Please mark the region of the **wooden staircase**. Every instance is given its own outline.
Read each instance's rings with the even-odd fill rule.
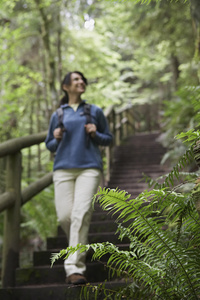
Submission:
[[[65,284],[65,275],[63,265],[63,260],[58,260],[52,268],[50,266],[50,258],[52,253],[59,252],[60,249],[67,248],[66,239],[61,229],[59,228],[57,237],[51,237],[47,239],[46,251],[33,252],[33,266],[28,268],[18,268],[16,271],[16,284],[14,288],[0,289],[0,300],[7,300],[75,300],[80,298],[81,287],[69,285]],[[158,133],[146,134],[142,133],[127,138],[123,145],[119,146],[114,149],[114,161],[111,175],[111,179],[107,186],[110,188],[118,188],[126,191],[134,197],[147,188],[147,184],[143,181],[141,181],[143,177],[143,173],[155,178],[167,172],[166,168],[161,166],[160,162],[165,150],[156,140]],[[116,245],[119,245],[123,249],[128,249],[128,240],[119,241],[115,233],[117,226],[111,216],[107,214],[96,204],[90,228],[89,239],[90,243],[109,241]],[[110,288],[116,288],[120,283],[116,281],[109,281],[108,272],[103,261],[101,262],[91,261],[91,257],[92,253],[89,252],[87,258],[87,267],[86,276],[89,282],[95,285],[102,282],[107,279],[107,286]],[[104,299],[103,295],[97,299]],[[94,295],[92,296],[88,299],[93,299]]]
[[[160,163],[163,156],[166,150],[162,146],[157,140],[159,135],[156,133],[149,134],[141,133],[142,134],[137,134],[126,139],[126,142],[122,145],[115,148],[114,159],[114,163],[113,165],[111,179],[108,186],[111,188],[115,188],[117,187],[122,190],[126,190],[133,197],[137,197],[143,190],[147,188],[144,178],[144,174],[154,179],[164,174],[169,171],[167,166],[161,166]]]

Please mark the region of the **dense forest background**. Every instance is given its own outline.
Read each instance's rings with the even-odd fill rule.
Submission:
[[[61,95],[60,83],[63,77],[68,71],[79,70],[83,72],[88,79],[89,85],[84,97],[90,102],[98,105],[103,108],[113,104],[117,106],[132,104],[156,103],[160,116],[160,126],[164,136],[163,141],[165,146],[169,147],[168,155],[175,160],[183,151],[184,146],[173,137],[177,134],[198,126],[197,113],[193,104],[193,99],[199,99],[199,83],[200,73],[199,66],[200,44],[199,28],[200,16],[200,4],[198,0],[160,1],[140,1],[57,0],[0,0],[0,105],[1,109],[0,126],[0,143],[12,138],[39,132],[47,129],[50,116],[57,106]],[[43,241],[47,235],[55,234],[57,222],[54,209],[52,188],[51,186],[23,208],[22,217],[22,238],[39,236]],[[38,146],[23,152],[23,188],[35,178],[50,170],[52,166],[49,153],[44,146]],[[4,192],[4,171],[0,175],[0,191]],[[0,165],[3,171],[5,162],[1,160]],[[2,231],[2,217],[0,221]]]

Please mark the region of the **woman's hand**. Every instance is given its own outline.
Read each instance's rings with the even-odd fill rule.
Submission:
[[[56,128],[53,132],[54,138],[58,139],[56,140],[61,140],[63,135],[63,130],[60,128]]]
[[[97,128],[95,124],[89,123],[85,125],[87,135],[88,134],[90,134],[90,135],[93,139],[95,137]]]

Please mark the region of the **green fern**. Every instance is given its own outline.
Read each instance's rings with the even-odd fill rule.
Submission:
[[[185,287],[183,297],[179,299],[184,299],[185,295],[195,294],[190,277],[190,260],[185,258],[187,255],[187,247],[186,249],[177,244],[174,239],[171,238],[171,232],[161,230],[161,223],[158,223],[157,215],[155,216],[148,216],[154,206],[159,204],[160,211],[164,211],[167,202],[171,207],[170,214],[163,214],[166,218],[166,224],[170,219],[170,222],[178,220],[178,218],[185,210],[184,214],[186,218],[186,211],[191,216],[192,214],[192,219],[183,226],[188,230],[192,224],[192,232],[195,233],[196,247],[200,241],[198,233],[199,227],[198,217],[194,206],[189,206],[189,210],[184,203],[185,197],[182,195],[174,192],[170,193],[163,190],[154,190],[142,193],[138,198],[127,201],[125,201],[121,198],[119,202],[119,195],[118,191],[115,191],[116,195],[113,195],[113,191],[105,190],[101,190],[98,194],[100,203],[105,210],[108,204],[108,203],[113,205],[113,210],[118,211],[121,206],[122,211],[117,219],[122,219],[123,224],[129,220],[134,220],[132,224],[128,228],[138,237],[133,237],[133,240],[135,240],[134,247],[138,248],[138,245],[145,256],[145,260],[141,261],[149,264],[149,266],[154,267],[156,262],[165,261],[165,265],[170,261],[174,261],[174,266],[175,264],[178,271],[179,276],[184,282]],[[151,196],[155,197],[145,206],[141,207],[142,202],[150,198]],[[141,239],[146,241],[140,247]],[[144,280],[147,275],[145,272],[142,279]],[[195,249],[190,240],[190,249],[191,247]],[[198,271],[200,261],[198,261],[198,266],[195,272]],[[157,288],[154,286],[155,290],[159,289],[160,283]],[[137,275],[141,278],[141,272]]]
[[[91,247],[94,251],[93,259],[99,259],[108,252],[111,256],[107,262],[107,267],[112,269],[112,277],[116,274],[130,278],[141,288],[145,286],[149,295],[154,299],[197,299],[200,292],[200,283],[196,280],[200,278],[200,258],[198,252],[200,241],[199,233],[200,227],[198,216],[191,199],[181,194],[174,192],[170,192],[165,189],[146,191],[141,194],[135,199],[130,199],[130,196],[124,191],[116,190],[112,190],[104,188],[99,190],[97,194],[99,202],[104,210],[117,214],[117,220],[123,224],[119,226],[120,238],[128,236],[130,240],[130,251],[121,251],[115,246],[109,243],[101,243],[89,245],[78,245],[74,248],[67,248],[65,252],[67,256],[78,250],[82,251],[86,251]],[[169,224],[172,222],[179,222],[179,239],[177,239],[177,233],[169,230],[162,230],[163,224]],[[180,243],[181,227],[187,234],[187,244]],[[164,221],[160,222],[159,216],[164,216]],[[122,226],[128,224],[127,228]],[[171,206],[168,212],[168,206]],[[63,257],[63,249],[61,254]]]

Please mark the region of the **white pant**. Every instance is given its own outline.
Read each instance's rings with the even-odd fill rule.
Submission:
[[[86,244],[88,243],[88,234],[92,212],[92,206],[91,208],[93,194],[95,194],[100,183],[101,175],[101,171],[98,169],[70,169],[66,170],[55,170],[53,176],[55,195],[55,205],[59,223],[67,235],[69,246],[75,246],[79,243]],[[81,253],[77,252],[64,261],[64,266],[67,276],[68,276],[74,273],[78,273],[83,274],[86,269],[85,261],[86,253]]]

